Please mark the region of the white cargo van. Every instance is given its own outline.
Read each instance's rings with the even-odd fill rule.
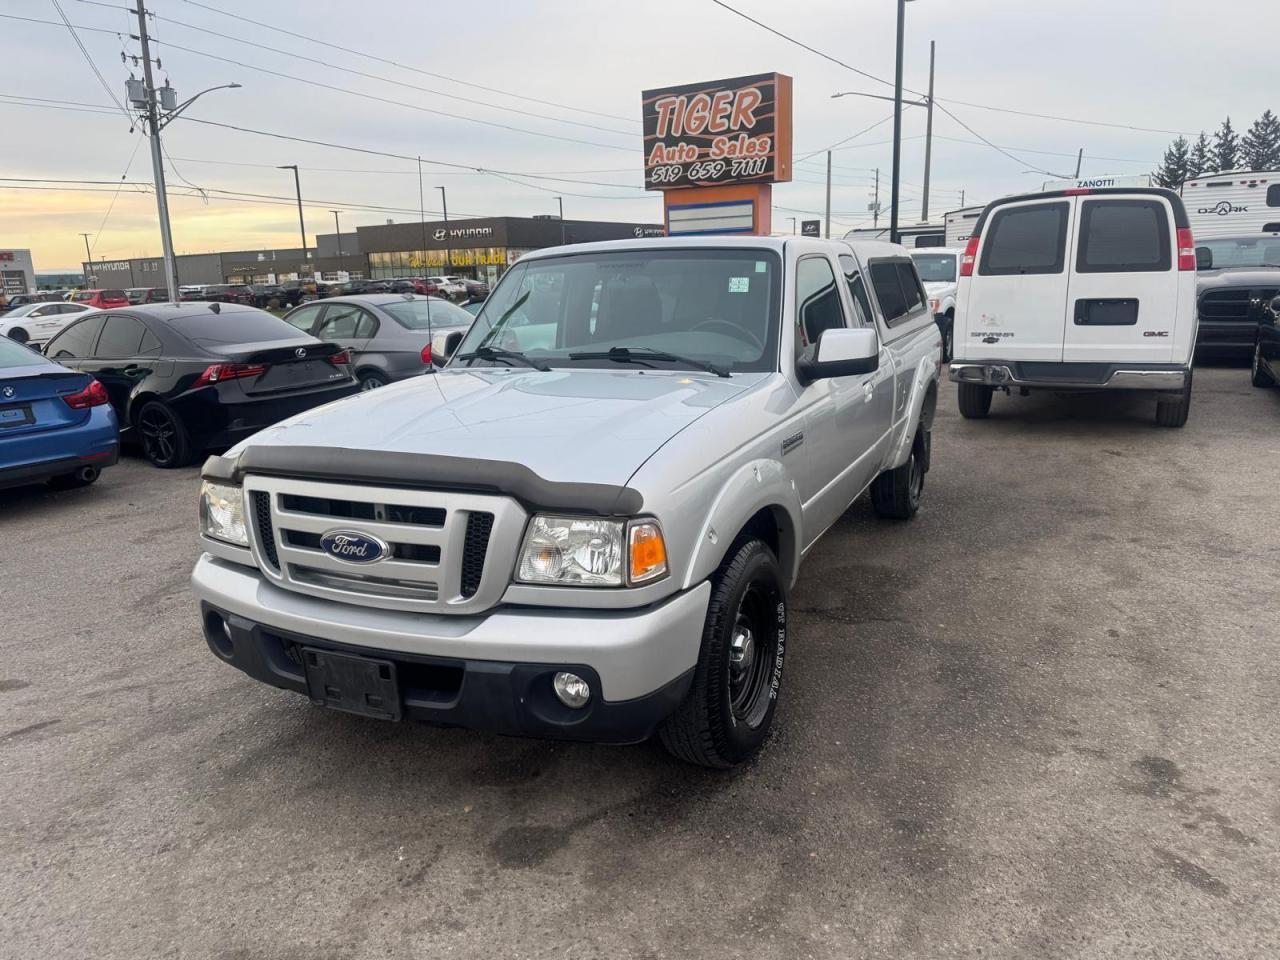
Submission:
[[[1157,402],[1156,421],[1165,426],[1183,426],[1189,410],[1192,379],[1191,364],[1196,335],[1196,255],[1185,209],[1176,192],[1157,188],[1077,189],[1002,198],[986,206],[961,259],[951,379],[959,384],[959,411],[969,419],[987,416],[995,389],[1070,391],[1124,389],[1152,391]]]
[[[1199,239],[1280,233],[1280,171],[1228,171],[1187,180],[1182,186],[1181,192],[1194,234]]]

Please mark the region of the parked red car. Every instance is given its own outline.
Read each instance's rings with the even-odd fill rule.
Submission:
[[[125,291],[120,289],[88,289],[77,292],[73,298],[74,302],[83,304],[100,309],[113,309],[130,306],[129,300]]]

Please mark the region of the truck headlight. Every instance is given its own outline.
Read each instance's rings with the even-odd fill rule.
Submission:
[[[249,546],[245,521],[243,495],[240,487],[207,481],[202,481],[199,509],[202,533],[210,537],[240,546]]]
[[[529,525],[519,557],[517,578],[526,583],[604,586],[619,586],[623,585],[624,524],[619,521],[580,517],[564,517],[537,515]]]

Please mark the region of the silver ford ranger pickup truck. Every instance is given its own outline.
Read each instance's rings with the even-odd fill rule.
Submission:
[[[316,704],[383,719],[413,718],[516,735],[628,743],[658,735],[675,756],[722,769],[750,759],[766,739],[780,694],[787,643],[787,600],[808,551],[864,490],[881,516],[905,519],[916,513],[928,467],[941,341],[913,262],[899,245],[797,238],[647,239],[552,248],[527,255],[508,271],[442,370],[308,411],[262,431],[205,464],[200,498],[201,554],[191,577],[212,654],[264,683],[307,695]]]

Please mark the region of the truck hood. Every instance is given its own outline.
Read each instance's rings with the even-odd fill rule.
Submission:
[[[768,374],[743,372],[726,379],[694,371],[558,369],[547,372],[514,368],[456,369],[417,377],[320,407],[261,431],[228,452],[232,456],[247,446],[285,445],[424,454],[521,463],[546,480],[621,485],[664,443],[710,410],[760,383]]]
[[[954,281],[925,281],[924,286],[927,293],[930,297],[938,297],[954,293],[958,284]]]
[[[1219,270],[1202,271],[1197,274],[1197,291],[1201,292],[1211,289],[1239,287],[1280,287],[1280,267],[1250,267],[1248,268],[1227,268]]]

